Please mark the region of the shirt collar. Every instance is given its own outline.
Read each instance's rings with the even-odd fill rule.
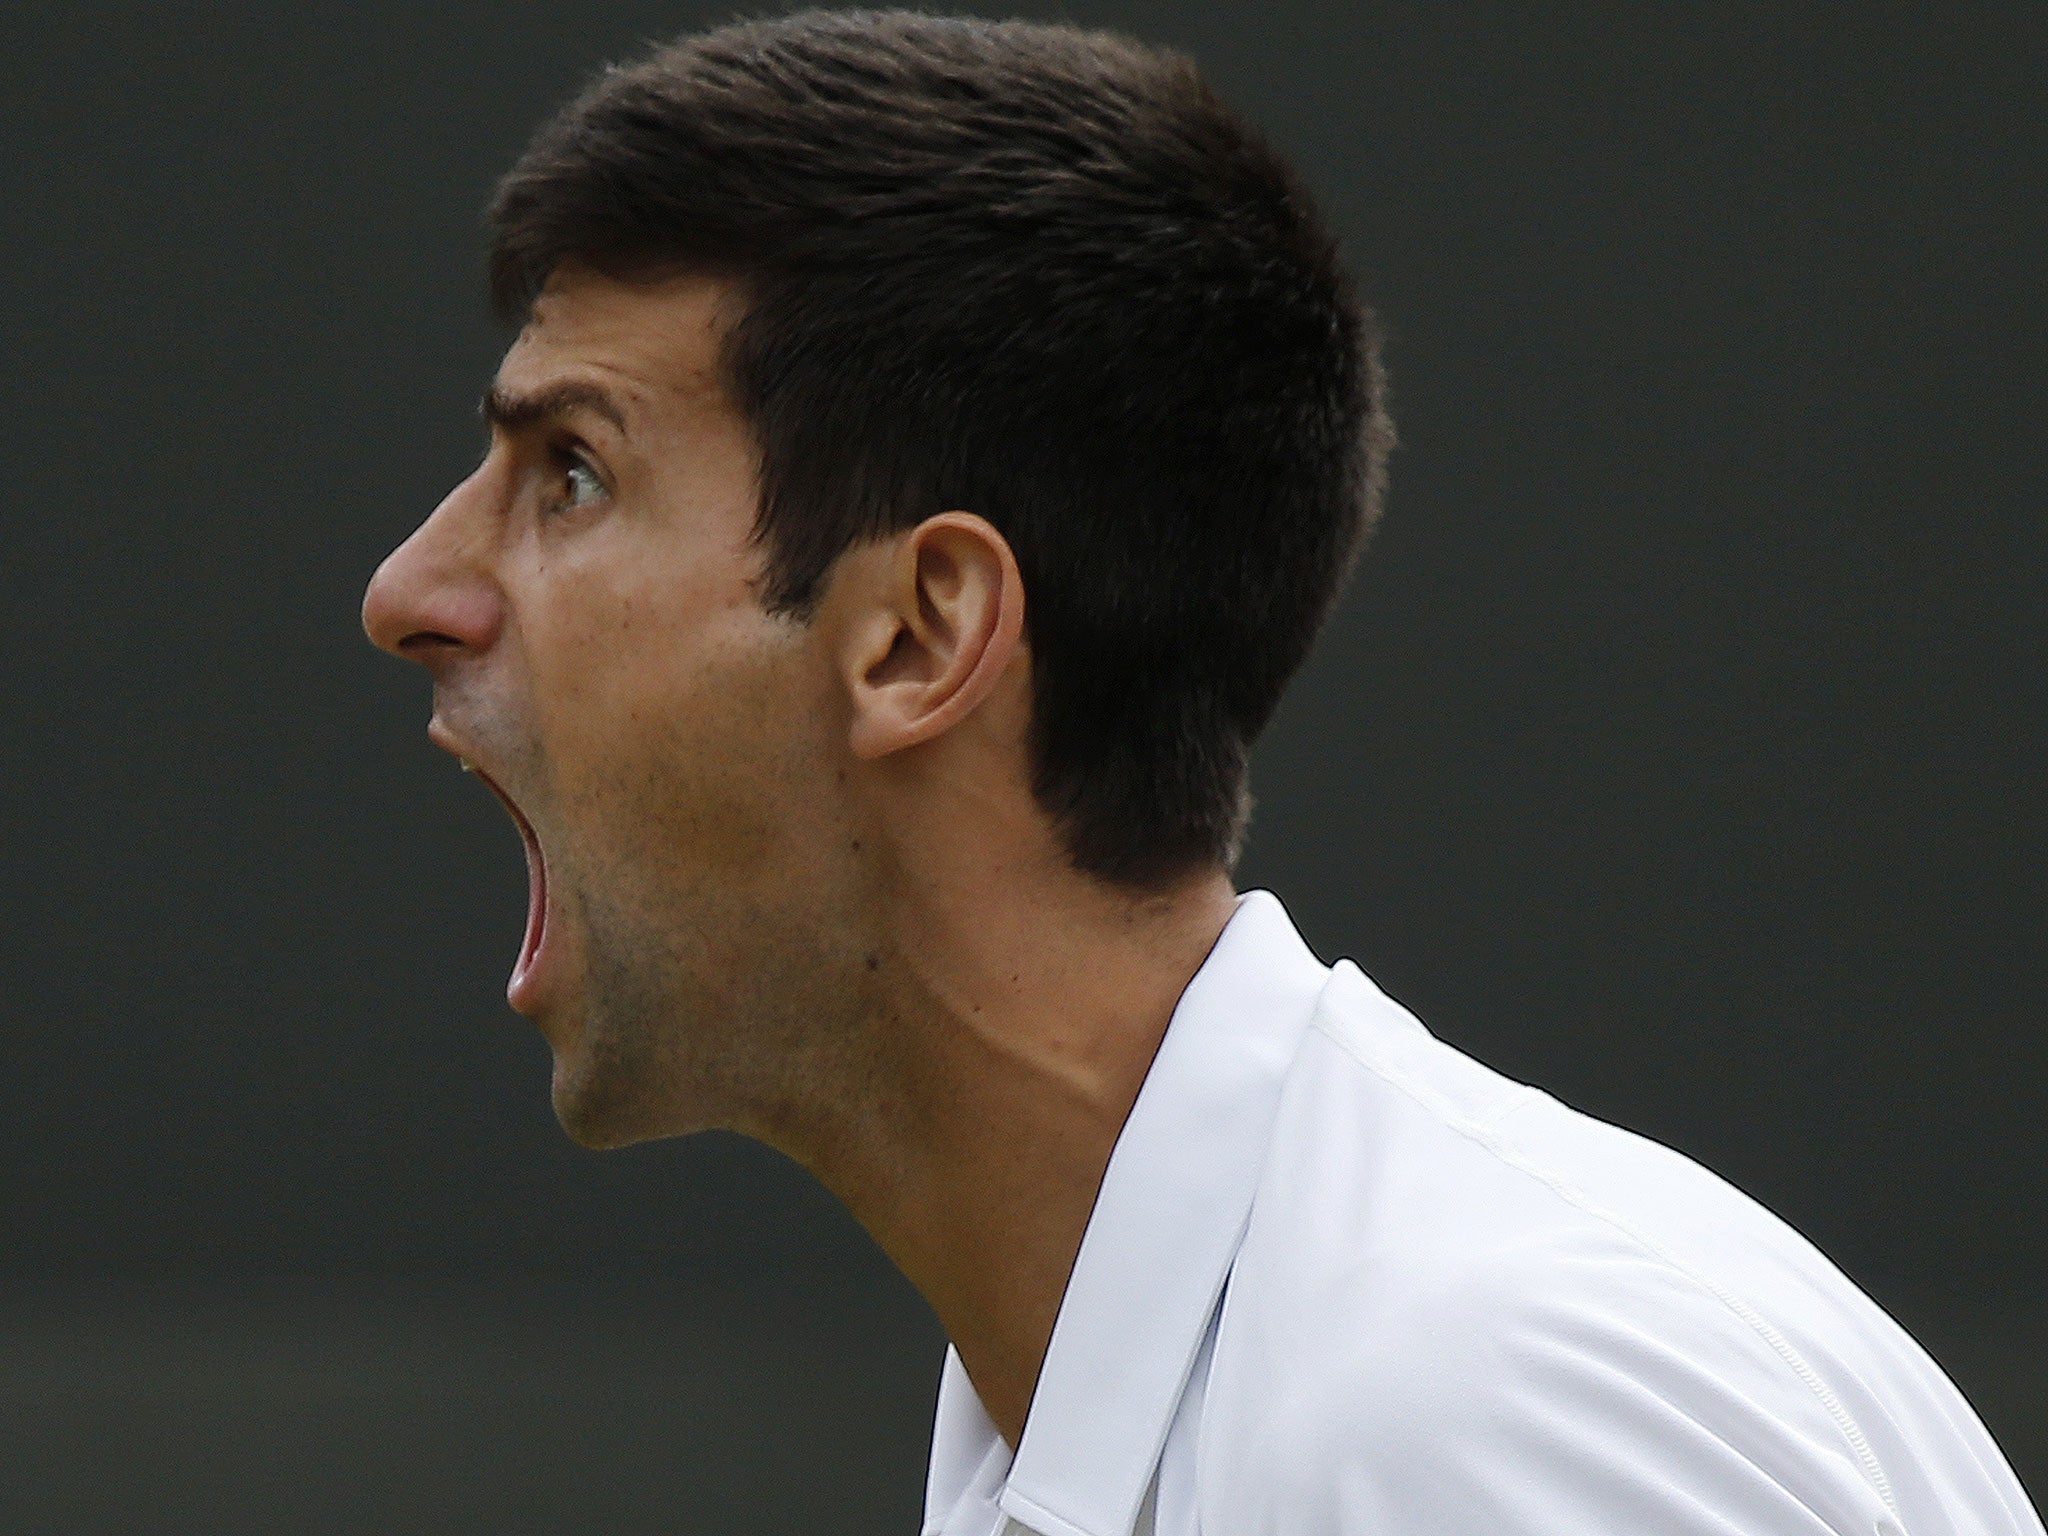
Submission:
[[[927,1493],[927,1533],[951,1529],[949,1514],[971,1493],[1047,1536],[1124,1536],[1130,1532],[1246,1223],[1284,1077],[1330,973],[1299,938],[1276,896],[1258,890],[1244,895],[1209,956],[1184,991],[1108,1164],[1061,1306],[1014,1463],[951,1350],[942,1380]]]

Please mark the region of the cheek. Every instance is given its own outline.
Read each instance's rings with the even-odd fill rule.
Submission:
[[[678,582],[658,584],[634,568],[651,566],[657,552],[602,548],[536,562],[518,608],[517,623],[533,695],[535,726],[550,758],[569,776],[559,788],[566,797],[588,792],[591,778],[609,760],[624,769],[637,759],[636,743],[654,734],[701,672],[722,619],[708,594]],[[603,530],[591,536],[592,544],[614,543]]]
[[[660,705],[639,724],[634,743],[644,770],[619,806],[634,823],[626,829],[653,835],[649,856],[732,880],[757,875],[787,861],[792,835],[813,788],[806,738],[775,670],[748,664],[748,659],[715,655],[661,698]]]
[[[611,623],[594,627],[588,642],[562,652],[573,663],[549,680],[543,731],[564,816],[590,875],[648,889],[704,880],[743,885],[780,878],[798,859],[820,811],[825,774],[822,703],[810,681],[799,633],[753,608],[724,608],[666,623],[652,602],[620,605]]]

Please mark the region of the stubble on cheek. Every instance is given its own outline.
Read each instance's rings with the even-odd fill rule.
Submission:
[[[668,935],[642,927],[581,898],[576,902],[584,937],[584,1000],[581,1019],[572,1040],[557,1042],[553,1100],[558,1119],[572,1138],[586,1147],[604,1148],[700,1128],[681,1117],[682,1103],[710,1095],[684,1089],[692,1074],[680,1049],[682,1032],[690,1028],[689,1003],[664,981],[677,967],[666,954]]]
[[[583,953],[584,999],[577,1039],[557,1051],[556,1109],[572,1137],[595,1146],[718,1127],[755,1133],[803,1099],[829,1094],[853,1035],[847,972],[859,964],[858,941],[848,930],[844,872],[835,867],[833,813],[798,697],[770,669],[768,675],[727,679],[712,697],[680,701],[630,770],[621,762],[586,799],[587,824],[604,830],[587,848],[592,861],[567,872],[564,894],[574,904]]]

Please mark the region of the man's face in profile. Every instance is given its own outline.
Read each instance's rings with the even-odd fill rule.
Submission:
[[[577,1139],[602,1146],[720,1122],[761,1070],[801,1071],[805,1042],[814,1043],[841,914],[856,897],[828,853],[848,838],[836,824],[831,741],[837,714],[829,664],[811,628],[765,611],[757,593],[755,452],[748,429],[722,396],[717,365],[724,288],[706,279],[623,284],[573,269],[555,275],[502,364],[485,404],[492,438],[486,459],[379,569],[365,600],[365,622],[378,644],[427,665],[435,680],[434,739],[469,763],[515,809],[532,869],[529,926],[507,990],[514,1008],[538,1024],[553,1049],[556,1112]]]

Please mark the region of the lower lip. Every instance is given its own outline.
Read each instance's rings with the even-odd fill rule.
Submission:
[[[521,835],[529,871],[529,904],[525,934],[506,989],[508,1001],[516,1011],[533,1018],[543,1001],[543,985],[546,974],[549,893],[545,859],[534,830],[514,801],[487,775],[478,770],[478,775],[507,811]]]
[[[529,872],[529,906],[526,929],[521,949],[507,984],[507,999],[514,1010],[530,1017],[536,1013],[542,1002],[545,973],[544,961],[548,952],[548,885],[545,862],[532,828],[514,811],[524,840]]]

